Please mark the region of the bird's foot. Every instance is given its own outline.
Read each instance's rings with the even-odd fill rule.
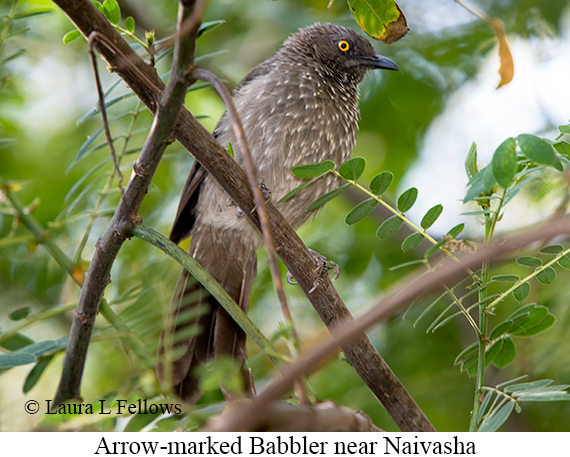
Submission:
[[[265,185],[264,180],[263,178],[259,178],[258,180],[259,184],[259,187],[262,192],[263,195],[266,203],[271,199],[272,194],[270,189]],[[236,216],[239,218],[244,217],[245,213],[239,206],[237,207],[236,208]],[[251,213],[252,213],[256,210],[257,206],[258,205],[254,205],[253,209],[252,207]]]
[[[311,249],[309,249],[310,252],[315,259],[317,263],[317,267],[314,272],[318,274],[317,279],[313,283],[313,287],[309,291],[311,294],[317,287],[323,283],[325,276],[329,270],[333,270],[335,274],[332,279],[335,280],[339,277],[340,273],[340,269],[339,265],[334,262],[329,260],[324,256],[317,252]],[[297,283],[291,273],[287,269],[286,276],[287,282],[292,285],[296,285]]]

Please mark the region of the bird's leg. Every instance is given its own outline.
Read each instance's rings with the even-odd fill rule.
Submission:
[[[310,253],[315,259],[317,263],[317,267],[315,271],[318,275],[317,279],[314,281],[313,286],[309,291],[310,294],[322,283],[325,275],[329,270],[333,270],[335,274],[332,280],[336,280],[340,274],[340,269],[339,265],[334,262],[329,260],[324,256],[317,252],[309,248]],[[296,285],[297,283],[291,273],[287,269],[286,276],[287,282],[292,285]]]
[[[263,194],[266,203],[267,202],[271,199],[272,194],[269,188],[265,185],[264,180],[263,178],[259,178],[258,180],[259,184],[259,187]],[[243,217],[245,214],[241,208],[237,206],[236,211],[236,216],[239,218]],[[254,205],[253,209],[252,207],[251,213],[252,213],[256,210],[257,206],[258,205]]]

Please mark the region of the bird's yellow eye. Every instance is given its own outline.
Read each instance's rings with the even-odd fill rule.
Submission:
[[[342,40],[338,43],[338,47],[341,51],[345,52],[349,50],[350,46],[348,42],[344,40]]]

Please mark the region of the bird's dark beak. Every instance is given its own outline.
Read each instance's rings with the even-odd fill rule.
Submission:
[[[399,69],[398,65],[394,62],[386,57],[385,57],[377,53],[375,57],[362,59],[362,64],[363,64],[372,68],[379,69],[393,70],[398,71]]]

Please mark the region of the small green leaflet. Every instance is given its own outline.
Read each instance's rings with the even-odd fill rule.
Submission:
[[[331,200],[343,193],[347,188],[351,186],[351,183],[347,183],[341,186],[334,190],[320,197],[308,206],[307,211],[312,211],[322,206]]]
[[[412,187],[404,192],[398,199],[397,203],[397,207],[399,211],[403,213],[411,208],[415,202],[417,198],[418,194],[418,190],[414,187]]]
[[[111,23],[118,26],[120,19],[120,9],[118,4],[116,0],[105,0],[103,4],[104,14]]]
[[[135,22],[133,17],[131,16],[130,16],[125,19],[125,28],[128,32],[133,33],[135,29]]]
[[[492,160],[492,170],[495,180],[503,187],[508,187],[512,182],[516,172],[517,164],[516,143],[514,138],[507,138],[495,151]]]
[[[323,162],[312,164],[308,164],[297,166],[292,168],[292,173],[297,177],[303,179],[308,179],[316,177],[322,175],[322,174],[334,169],[335,163],[329,160],[328,160]]]
[[[542,260],[536,257],[530,256],[521,256],[516,259],[516,263],[517,263],[522,266],[531,267],[538,267],[542,265],[543,264]]]
[[[555,281],[557,276],[556,272],[553,267],[549,267],[542,270],[538,273],[536,277],[539,282],[546,285],[550,285]]]
[[[530,284],[528,283],[522,283],[518,288],[513,291],[513,295],[515,299],[519,302],[521,302],[525,300],[529,294],[530,292]]]
[[[424,216],[420,224],[423,229],[426,230],[433,225],[439,217],[443,211],[443,207],[440,203],[431,208]]]
[[[348,225],[352,225],[368,216],[377,205],[379,203],[374,198],[370,198],[356,205],[346,216],[345,221]]]
[[[385,239],[393,235],[402,227],[403,221],[400,217],[394,215],[382,223],[378,229],[375,235],[380,239]]]
[[[394,175],[390,171],[386,171],[380,173],[373,178],[370,184],[370,189],[373,194],[380,196],[387,191],[393,180]]]
[[[360,157],[356,157],[349,160],[342,164],[338,171],[340,175],[344,178],[348,180],[355,181],[361,176],[365,168],[366,163],[364,159]]]
[[[420,245],[424,238],[424,236],[420,233],[416,233],[409,235],[403,242],[401,246],[402,251],[404,252],[408,252],[416,248]]]
[[[477,148],[476,143],[473,142],[468,153],[465,163],[465,167],[466,173],[469,179],[472,179],[479,171],[477,163]]]
[[[63,37],[63,43],[66,44],[73,42],[81,36],[81,34],[78,30],[74,30],[69,32]]]
[[[563,246],[559,245],[551,245],[543,248],[539,250],[540,253],[545,254],[556,255],[564,251],[564,250]]]
[[[517,139],[519,146],[524,155],[537,164],[541,164],[551,166],[559,171],[563,171],[563,166],[555,153],[552,146],[544,140],[534,135],[526,134],[522,134],[517,137]]]

